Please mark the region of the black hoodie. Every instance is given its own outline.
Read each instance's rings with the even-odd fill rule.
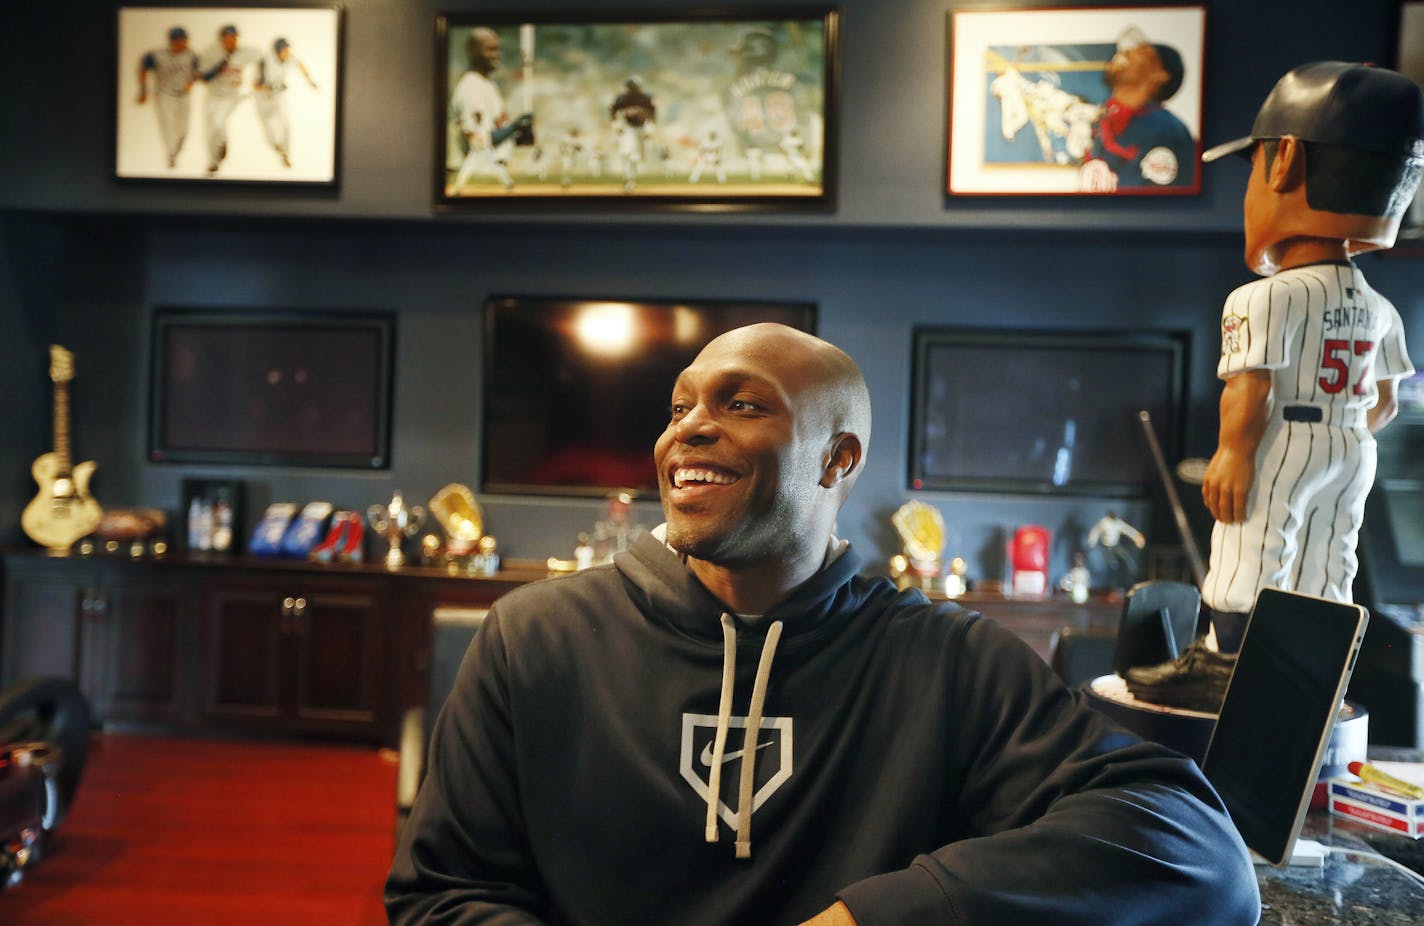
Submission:
[[[717,924],[794,926],[841,898],[861,926],[881,924],[1253,924],[1259,915],[1258,887],[1245,849],[1218,798],[1191,761],[1114,727],[1061,685],[1038,656],[1009,631],[960,608],[857,576],[858,558],[845,552],[761,619],[735,618],[660,542],[645,536],[611,565],[521,587],[498,600],[471,647],[435,727],[426,777],[398,845],[385,894],[393,923]],[[750,701],[767,636],[779,634],[764,680],[764,711],[756,739],[748,858],[737,858],[739,790]],[[708,843],[708,782],[715,767],[723,780]],[[731,695],[722,749],[714,741],[724,694]]]

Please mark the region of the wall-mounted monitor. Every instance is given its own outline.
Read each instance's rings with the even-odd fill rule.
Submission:
[[[559,298],[496,295],[485,303],[485,323],[481,486],[486,493],[565,495],[602,495],[621,488],[657,495],[657,480],[652,458],[653,444],[666,426],[671,389],[678,375],[713,337],[746,324],[771,321],[814,332],[816,307],[809,303],[737,301]]]
[[[1138,413],[1148,411],[1167,459],[1174,462],[1180,449],[1189,337],[1186,333],[927,329],[915,330],[908,481],[911,489],[1120,496],[1145,496],[1160,482]]]
[[[163,308],[154,312],[150,401],[149,459],[154,462],[276,465],[381,469],[390,466],[390,419],[395,320],[390,314],[352,314],[257,311],[212,311]]]

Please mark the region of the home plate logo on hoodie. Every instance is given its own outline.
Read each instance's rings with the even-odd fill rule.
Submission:
[[[753,813],[792,776],[793,723],[791,717],[763,717],[757,739],[754,780]],[[707,800],[718,716],[683,713],[680,772],[703,802]],[[735,803],[744,755],[746,717],[730,717],[722,762],[721,783],[717,813],[726,826],[736,829],[736,808],[729,806],[728,801]]]

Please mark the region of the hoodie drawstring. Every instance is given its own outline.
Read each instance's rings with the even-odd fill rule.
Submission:
[[[782,622],[774,620],[769,627],[763,646],[754,682],[743,745],[737,816],[735,852],[738,859],[750,858],[750,837],[757,744],[772,663],[782,630]],[[709,771],[706,838],[709,843],[716,842],[718,833],[717,810],[720,801],[721,773],[728,729],[730,725],[732,697],[734,687],[736,635],[735,624],[730,614],[724,613],[721,619],[724,644],[723,673],[717,727],[713,745],[712,766]]]
[[[713,746],[712,763],[709,773],[706,826],[706,842],[716,843],[718,834],[717,809],[720,800],[721,772],[730,717],[734,684],[736,630],[730,614],[724,613],[721,618],[724,643],[724,657],[722,681],[717,724]]]

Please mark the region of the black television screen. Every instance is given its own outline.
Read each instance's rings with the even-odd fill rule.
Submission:
[[[599,495],[621,488],[656,494],[657,480],[652,458],[653,444],[666,425],[671,389],[677,377],[709,340],[721,333],[755,322],[772,321],[813,332],[816,312],[810,303],[743,301],[692,302],[494,296],[485,303],[485,338],[482,489],[492,493],[571,495]]]
[[[161,309],[154,316],[149,458],[155,462],[183,462],[379,468],[389,467],[389,425],[395,319],[387,314],[342,315],[317,313],[219,312]]]
[[[1180,445],[1188,336],[1184,333],[1109,333],[918,329],[914,333],[913,407],[909,459],[909,487],[919,489],[1141,496],[1160,482],[1138,414],[1148,411],[1165,456],[1173,461]]]

